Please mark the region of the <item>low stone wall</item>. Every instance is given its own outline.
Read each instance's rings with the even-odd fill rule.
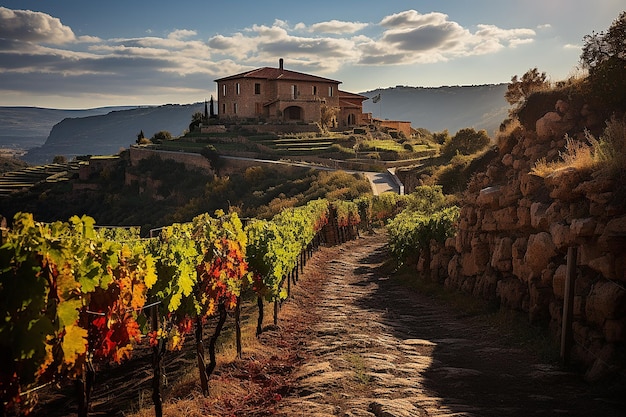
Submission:
[[[538,120],[536,130],[520,127],[501,140],[498,156],[486,171],[472,179],[464,197],[456,237],[448,240],[445,245],[432,247],[431,272],[448,287],[461,290],[484,299],[497,301],[502,307],[527,312],[530,321],[547,325],[557,341],[561,336],[568,247],[577,249],[572,359],[585,368],[587,380],[596,380],[626,370],[626,215],[623,198],[613,193],[616,185],[613,180],[599,178],[572,168],[562,169],[544,178],[529,174],[535,162],[542,157],[555,158],[564,148],[563,129],[564,122],[557,117],[565,101],[559,100],[556,105],[558,111]],[[576,136],[576,120],[567,120],[568,134]]]
[[[135,166],[141,160],[156,156],[165,160],[171,160],[185,164],[189,168],[194,169],[198,169],[206,171],[213,171],[209,162],[202,154],[184,152],[160,151],[138,146],[132,146],[129,150],[129,154],[131,165]]]

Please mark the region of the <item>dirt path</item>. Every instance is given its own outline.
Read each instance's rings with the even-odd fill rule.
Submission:
[[[582,382],[579,376],[539,362],[529,352],[504,346],[496,331],[472,319],[458,317],[432,300],[401,286],[392,279],[381,274],[379,267],[386,258],[384,236],[375,235],[362,238],[339,247],[322,249],[309,263],[292,299],[283,308],[280,329],[266,332],[261,341],[275,351],[274,364],[292,362],[287,371],[282,366],[281,387],[277,385],[275,409],[240,409],[236,415],[265,415],[321,417],[330,416],[359,417],[448,416],[621,416],[626,403]]]

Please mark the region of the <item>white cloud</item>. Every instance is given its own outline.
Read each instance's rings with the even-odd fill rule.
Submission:
[[[380,39],[362,43],[360,64],[377,64],[381,65],[394,64],[432,63],[446,61],[459,57],[495,53],[507,47],[514,48],[520,45],[532,42],[536,33],[531,29],[503,29],[493,25],[477,25],[477,30],[473,33],[456,22],[449,20],[448,15],[435,12],[426,14],[422,14],[414,10],[410,10],[388,16],[380,20],[380,26],[385,28]]]
[[[414,28],[429,25],[439,25],[446,22],[448,19],[448,15],[438,12],[434,12],[426,14],[422,14],[415,10],[410,10],[387,16],[380,21],[380,26],[388,27],[396,29],[401,28]]]
[[[513,48],[532,42],[536,33],[529,28],[503,29],[493,25],[482,24],[471,30],[450,19],[448,15],[436,12],[424,14],[410,10],[386,16],[375,26],[367,23],[332,20],[309,24],[299,23],[294,26],[278,18],[270,25],[256,24],[231,34],[218,34],[208,39],[198,39],[197,30],[177,29],[161,37],[148,30],[146,37],[103,39],[91,36],[77,37],[70,27],[63,25],[59,19],[43,13],[0,8],[0,83],[18,91],[18,86],[31,92],[56,90],[60,93],[74,89],[78,93],[113,88],[130,93],[151,88],[156,94],[160,91],[209,88],[213,79],[266,65],[276,66],[279,57],[283,57],[287,68],[308,73],[330,74],[348,65],[389,65],[424,64],[448,61],[460,57],[495,53],[506,48]],[[367,28],[369,33],[354,34]],[[50,82],[56,75],[58,82]],[[195,87],[191,83],[203,84]]]
[[[168,34],[168,39],[174,39],[179,40],[195,36],[197,35],[197,31],[191,30],[182,29],[180,30],[176,30]]]
[[[51,44],[63,44],[75,41],[76,37],[71,28],[62,24],[60,20],[44,13],[25,10],[12,10],[4,7],[0,7],[0,38],[11,39],[27,42],[39,42]]]
[[[340,35],[341,34],[351,34],[359,31],[363,29],[369,25],[366,23],[341,21],[335,20],[330,21],[317,23],[310,26],[308,30],[309,32],[318,33],[327,33]]]

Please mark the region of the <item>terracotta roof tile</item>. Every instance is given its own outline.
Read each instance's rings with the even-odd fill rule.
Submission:
[[[309,82],[322,82],[339,84],[342,82],[334,80],[313,75],[277,68],[268,67],[264,67],[214,80],[216,82],[226,81],[244,78],[250,78],[272,80],[306,81]]]
[[[365,100],[369,99],[369,97],[359,94],[348,92],[341,90],[339,90],[338,93],[339,97],[342,98],[346,99],[349,98],[356,98],[360,99]]]

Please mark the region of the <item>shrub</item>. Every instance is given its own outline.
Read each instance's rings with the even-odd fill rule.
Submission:
[[[525,102],[528,97],[534,92],[541,91],[549,87],[549,83],[546,80],[546,72],[540,73],[536,67],[527,71],[519,80],[516,74],[512,77],[511,81],[508,85],[505,97],[508,103],[515,107],[509,111],[511,115],[515,115]]]
[[[441,148],[441,153],[447,157],[453,157],[455,154],[470,155],[483,149],[490,144],[490,139],[485,130],[476,131],[474,128],[465,128],[460,130],[451,138],[445,142]]]

